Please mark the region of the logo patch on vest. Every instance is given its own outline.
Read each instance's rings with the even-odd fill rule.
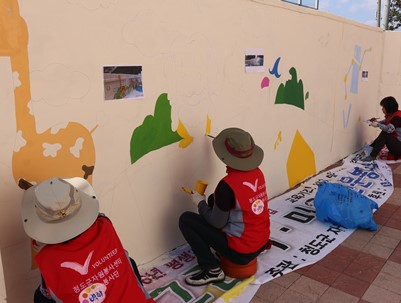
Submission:
[[[244,185],[248,187],[254,192],[258,191],[257,190],[258,184],[258,179],[256,179],[255,184],[249,183],[251,182],[246,182],[246,181],[242,183]]]
[[[61,263],[60,266],[65,268],[69,268],[81,274],[82,275],[86,275],[88,272],[88,270],[91,258],[94,251],[91,251],[87,257],[84,264],[82,265],[76,262],[71,262],[69,261]]]
[[[261,214],[263,212],[264,208],[264,204],[262,200],[259,199],[255,201],[252,204],[252,209],[253,213],[255,213],[257,215]]]
[[[106,287],[104,284],[100,283],[95,283],[85,289],[80,293],[79,298],[79,302],[82,303],[89,303],[94,302],[99,303],[103,302],[106,298]]]

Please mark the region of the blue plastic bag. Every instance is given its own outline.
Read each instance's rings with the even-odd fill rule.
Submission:
[[[346,186],[340,184],[324,182],[319,185],[314,201],[314,203],[316,210],[316,215],[317,219],[324,222],[328,222],[339,225],[346,228],[361,228],[374,231],[377,230],[377,225],[374,220],[373,215],[373,210],[378,208],[378,204],[370,199]]]

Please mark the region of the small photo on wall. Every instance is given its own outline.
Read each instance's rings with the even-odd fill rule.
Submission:
[[[364,70],[366,71],[362,71],[362,81],[367,82],[368,80],[368,71]]]
[[[249,48],[245,50],[245,70],[247,73],[250,72],[264,72],[264,51],[263,49],[255,48]]]
[[[104,92],[104,97],[106,101],[114,100],[127,99],[139,99],[144,98],[142,79],[142,66],[135,65],[131,66],[103,66]]]

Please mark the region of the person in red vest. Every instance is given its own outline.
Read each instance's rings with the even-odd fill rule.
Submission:
[[[125,302],[146,303],[155,302],[143,287],[138,270],[135,263],[124,249],[120,240],[110,220],[105,216],[99,213],[99,203],[91,186],[84,178],[51,178],[25,190],[21,213],[24,230],[34,241],[39,250],[35,257],[36,262],[42,276],[42,282],[36,291],[34,297],[34,303],[60,302],[65,303],[79,302],[84,303],[97,302],[118,303]]]
[[[184,212],[179,219],[179,228],[196,256],[200,270],[194,274],[186,277],[185,282],[190,285],[197,286],[224,280],[225,276],[218,259],[214,255],[211,249],[215,250],[217,254],[224,257],[237,264],[245,265],[254,259],[270,245],[270,223],[265,179],[262,171],[258,168],[263,159],[263,150],[257,146],[249,133],[239,128],[227,128],[218,134],[213,141],[213,147],[216,154],[226,166],[226,176],[220,180],[213,194],[209,196],[207,203],[205,196],[194,191],[190,198],[198,207],[199,214],[191,212]]]
[[[383,112],[385,116],[384,120],[379,121],[375,118],[370,118],[370,126],[374,127],[378,127],[381,131],[377,138],[373,142],[370,146],[370,154],[361,160],[362,161],[366,162],[375,160],[382,148],[386,146],[389,151],[390,157],[396,160],[401,156],[401,111],[397,108],[400,108],[395,98],[391,96],[389,96],[382,99],[380,103]]]

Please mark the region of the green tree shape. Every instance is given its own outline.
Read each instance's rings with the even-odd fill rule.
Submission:
[[[183,139],[176,130],[174,133],[171,128],[172,121],[171,116],[171,106],[166,93],[162,93],[157,99],[153,116],[151,115],[146,116],[142,124],[136,128],[133,132],[130,143],[130,147],[131,165],[146,154],[150,152],[179,141]]]
[[[298,82],[296,69],[292,66],[289,71],[290,75],[291,75],[291,79],[286,81],[285,86],[282,82],[279,86],[276,95],[275,104],[287,104],[295,106],[304,109],[304,102],[303,83],[301,79]],[[309,96],[309,92],[307,92],[306,98],[310,97]]]

